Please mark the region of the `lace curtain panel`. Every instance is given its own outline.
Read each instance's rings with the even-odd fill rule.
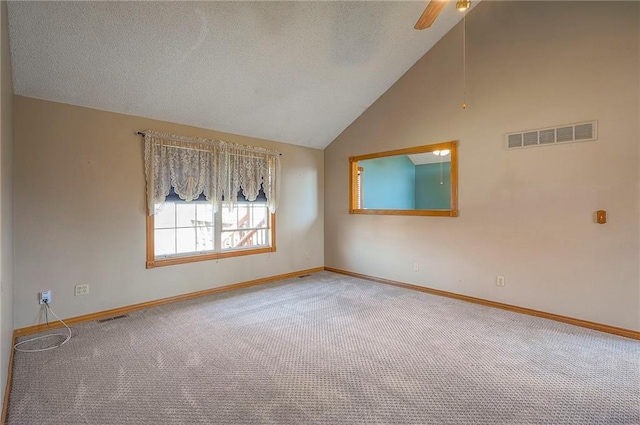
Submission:
[[[218,140],[184,137],[150,131],[145,131],[144,136],[144,150],[148,214],[153,215],[155,211],[155,204],[163,203],[173,187],[175,193],[183,200],[190,201],[197,199],[201,194],[218,210],[219,205],[230,206],[237,204],[237,195],[240,190],[248,201],[254,201],[262,188],[267,200],[267,205],[271,213],[276,212],[279,188],[280,168],[280,154],[274,150],[225,142]]]

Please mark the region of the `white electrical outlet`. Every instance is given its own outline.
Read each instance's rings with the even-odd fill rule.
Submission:
[[[419,271],[419,263],[414,263],[413,268],[414,271],[417,272]]]
[[[89,293],[89,285],[87,284],[83,284],[81,285],[76,285],[75,288],[75,296],[79,296],[86,295]]]
[[[496,280],[496,284],[497,286],[504,287],[505,285],[505,280],[504,276],[497,276]]]
[[[45,291],[39,292],[39,304],[51,304],[52,301],[51,296],[51,290],[49,290]]]

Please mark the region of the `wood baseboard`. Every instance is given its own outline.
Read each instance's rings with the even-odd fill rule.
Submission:
[[[569,317],[541,311],[483,299],[430,288],[376,277],[334,268],[330,267],[324,267],[325,270],[332,272],[364,279],[395,286],[446,297],[465,301],[519,313],[548,319],[590,329],[633,339],[640,340],[640,332]]]
[[[8,409],[12,378],[14,355],[15,351],[13,347],[15,344],[17,336],[14,330],[11,343],[12,344],[8,368],[8,372],[4,398],[0,423],[3,424],[7,424],[7,417]]]
[[[315,268],[266,277],[210,289],[179,295],[108,310],[64,319],[69,326],[89,321],[97,320],[130,313],[135,311],[154,307],[176,302],[183,301],[227,291],[259,285],[275,281],[317,272],[324,270],[323,266]],[[60,322],[53,322],[48,325],[42,324],[21,328],[14,331],[14,337],[18,337],[36,333],[63,326]]]

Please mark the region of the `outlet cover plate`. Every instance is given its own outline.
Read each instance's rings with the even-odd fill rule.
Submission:
[[[86,295],[89,293],[89,285],[87,284],[82,284],[80,285],[76,285],[75,288],[75,296],[79,296]]]
[[[48,291],[41,291],[39,294],[39,304],[41,304],[41,305],[46,303],[49,304],[52,302],[51,297],[51,290],[46,290]]]

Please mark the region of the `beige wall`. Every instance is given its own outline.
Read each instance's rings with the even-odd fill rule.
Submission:
[[[318,150],[74,106],[15,96],[15,327],[19,328],[39,323],[37,291],[52,289],[53,309],[60,317],[70,317],[259,278],[323,266],[323,152]],[[277,252],[151,269],[145,269],[145,184],[143,170],[142,138],[133,133],[149,129],[182,135],[212,138],[276,149],[282,153],[282,193],[277,215]],[[88,296],[74,297],[74,285],[88,283],[91,291]]]
[[[325,262],[327,266],[526,307],[640,331],[639,230],[639,50],[640,6],[637,2],[573,3],[547,2],[484,2],[469,14],[467,22],[467,110],[462,110],[462,29],[459,24],[325,150],[325,240]],[[459,218],[348,215],[348,156],[456,139],[460,141]],[[595,119],[599,122],[599,141],[508,151],[504,150],[504,133]],[[594,212],[600,208],[609,211],[609,224],[594,224]],[[506,277],[505,288],[495,286],[496,274]],[[419,273],[412,270],[413,262],[421,264]]]
[[[0,146],[0,389],[0,395],[4,401],[9,360],[12,344],[13,322],[13,227],[12,214],[13,204],[12,195],[13,183],[12,179],[13,167],[13,90],[8,35],[6,2],[3,1],[0,6],[1,24],[1,93]]]

